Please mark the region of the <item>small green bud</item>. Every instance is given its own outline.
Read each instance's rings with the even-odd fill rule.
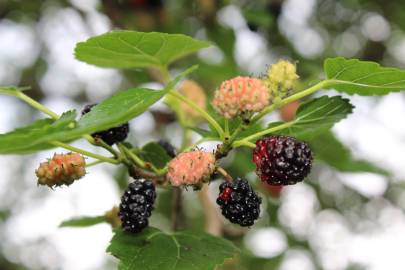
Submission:
[[[279,98],[283,98],[293,92],[297,81],[299,77],[296,72],[296,65],[286,60],[281,60],[275,64],[271,65],[267,73],[267,77],[264,81],[269,89],[273,102]]]

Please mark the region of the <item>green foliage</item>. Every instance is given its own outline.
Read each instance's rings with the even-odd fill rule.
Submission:
[[[174,80],[170,81],[165,89],[161,90],[154,90],[143,88],[135,88],[119,92],[116,94],[93,107],[91,111],[82,117],[79,121],[75,122],[76,115],[76,111],[70,111],[62,115],[59,120],[45,119],[39,120],[28,126],[5,134],[0,134],[0,154],[10,154],[15,153],[22,154],[29,153],[54,147],[48,142],[55,141],[70,141],[78,138],[84,135],[108,129],[125,123],[146,111],[152,105],[160,99],[178,83],[183,77],[197,69],[197,66],[193,66],[178,75]],[[4,91],[13,91],[13,95],[18,95],[20,88],[11,87],[9,88],[0,88]]]
[[[168,155],[163,147],[157,143],[151,142],[142,147],[141,152],[140,150],[140,155],[143,160],[151,163],[156,167],[159,169],[164,168],[166,165],[171,159],[172,158]]]
[[[138,234],[132,234],[126,233],[119,229],[115,230],[115,234],[107,250],[110,253],[120,260],[119,267],[120,270],[146,270],[157,269],[164,270],[168,269],[185,270],[195,269],[204,270],[212,270],[217,266],[223,264],[225,259],[234,257],[238,253],[238,249],[230,242],[222,238],[218,238],[208,234],[193,232],[178,232],[171,234],[167,234],[155,228],[150,227]]]
[[[185,76],[197,69],[198,66],[192,66],[181,73],[173,80],[168,83],[167,87],[162,90],[154,90],[143,88],[135,88],[120,92],[105,100],[92,108],[90,112],[85,115],[79,120],[76,128],[72,130],[69,134],[65,134],[66,137],[71,138],[76,138],[86,134],[104,130],[120,125],[136,117],[146,111],[151,106],[159,100],[166,94]]]
[[[70,125],[75,122],[76,112],[74,111],[68,111],[62,115],[60,119],[56,120],[50,119],[43,119],[35,121],[33,124],[20,128],[8,133],[0,135],[0,154],[24,154],[29,153],[54,147],[47,142],[60,139],[63,135],[71,130]]]
[[[290,135],[305,140],[315,137],[318,134],[330,129],[334,124],[347,117],[352,111],[353,107],[348,100],[338,96],[331,97],[323,96],[322,97],[313,99],[301,104],[298,109],[292,125],[286,129],[284,129],[281,133]]]
[[[274,21],[273,17],[269,16],[269,15],[268,11],[264,10],[254,10],[245,9],[243,13],[244,17],[246,18],[248,22],[256,26],[266,27],[270,27],[274,22]]]
[[[315,158],[336,169],[340,171],[349,172],[367,172],[376,173],[384,175],[389,175],[389,173],[385,170],[364,160],[354,159],[349,149],[344,145],[334,136],[332,132],[327,131],[322,133],[310,140],[308,142],[311,148],[315,154]]]
[[[154,90],[143,88],[134,88],[128,90],[119,92],[111,97],[105,100],[92,108],[90,112],[83,116],[78,122],[77,127],[70,132],[67,136],[72,137],[77,137],[89,133],[105,130],[112,127],[120,125],[132,119],[141,114],[166,94],[168,90]]]
[[[75,218],[68,220],[65,221],[60,224],[60,227],[87,227],[99,224],[105,222],[105,217],[103,216],[96,216],[92,217],[81,217]]]
[[[351,59],[349,60],[342,57],[336,57],[338,58],[325,59],[324,68],[327,78],[331,80],[336,80],[336,83],[330,84],[330,87],[335,89],[338,91],[350,94],[367,95],[384,95],[393,92],[397,92],[405,89],[405,71],[400,69],[382,67],[378,64],[374,62],[362,61],[355,59]]]
[[[123,68],[163,67],[180,58],[204,48],[209,47],[210,43],[192,38],[181,34],[171,34],[152,32],[148,33],[131,31],[114,31],[105,34],[93,37],[84,42],[78,43],[75,49],[75,55],[77,59],[87,63],[102,67]]]

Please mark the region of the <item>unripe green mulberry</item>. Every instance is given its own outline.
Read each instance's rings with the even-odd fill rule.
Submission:
[[[264,80],[270,92],[273,103],[278,98],[282,98],[292,93],[293,92],[297,81],[299,77],[296,72],[296,65],[286,60],[281,60],[273,65],[268,69],[267,78]]]

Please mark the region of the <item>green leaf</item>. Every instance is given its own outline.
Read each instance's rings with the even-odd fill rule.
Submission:
[[[67,138],[73,139],[79,137],[84,134],[89,134],[111,128],[125,123],[143,113],[151,106],[159,100],[173,88],[179,81],[190,73],[196,70],[199,66],[192,66],[181,73],[173,80],[169,82],[164,90],[154,90],[143,88],[135,88],[120,92],[107,99],[93,107],[90,112],[84,115],[78,122],[77,127],[67,134],[64,134],[64,138],[60,138],[60,140]]]
[[[190,74],[198,69],[199,67],[198,65],[194,65],[190,67],[183,71],[172,80],[169,82],[165,88],[165,89],[170,90],[174,89],[177,84],[178,83],[184,78]]]
[[[99,224],[105,222],[105,217],[103,216],[95,216],[93,217],[80,217],[68,220],[65,221],[61,223],[59,227],[87,227]]]
[[[14,130],[14,131],[4,134],[0,134],[0,154],[11,154],[16,153],[20,154],[29,153],[54,147],[47,142],[57,140],[65,133],[69,132],[71,129],[70,125],[75,122],[76,112],[74,111],[68,111],[62,115],[60,119],[56,120],[50,119],[44,119],[38,120],[28,126]]]
[[[331,131],[327,131],[320,134],[311,140],[308,141],[309,144],[314,153],[316,159],[321,161],[326,164],[340,171],[349,172],[368,172],[380,174],[385,175],[390,175],[387,171],[365,160],[354,159],[352,155],[350,150],[337,139]]]
[[[140,154],[143,160],[152,163],[156,168],[160,169],[165,167],[167,163],[171,160],[171,158],[163,147],[157,143],[151,142],[142,147]]]
[[[33,152],[54,147],[48,142],[52,141],[70,141],[78,138],[85,134],[90,134],[117,126],[127,122],[137,116],[141,114],[173,88],[177,82],[187,75],[195,70],[198,66],[194,66],[179,74],[174,80],[168,83],[167,87],[163,90],[154,90],[142,88],[135,88],[120,92],[93,107],[91,111],[85,115],[75,124],[76,112],[72,111],[66,113],[57,120],[47,119],[39,120],[24,128],[21,128],[9,133],[0,135],[0,154],[8,154],[17,153],[21,154]]]
[[[150,270],[154,269],[167,270],[188,270],[192,269],[205,270],[213,270],[217,265],[222,265],[225,259],[234,257],[239,251],[232,243],[227,240],[204,233],[186,232],[178,232],[171,234],[167,234],[155,228],[148,227],[141,234],[132,234],[126,233],[119,229],[115,230],[115,234],[107,251],[119,259],[120,261],[118,269],[123,270]]]
[[[143,88],[135,88],[120,92],[107,99],[93,107],[90,112],[86,114],[79,120],[76,128],[67,136],[79,136],[83,134],[96,132],[108,129],[112,127],[120,125],[127,122],[146,111],[148,108],[164,96],[167,92],[167,90],[154,90]]]
[[[283,134],[301,138],[303,140],[307,140],[316,136],[316,135],[329,129],[336,123],[345,118],[353,111],[353,107],[348,100],[338,96],[331,97],[323,96],[322,97],[313,99],[305,103],[301,104],[296,113],[295,119],[292,122],[291,126],[281,131],[277,132],[279,134]]]
[[[349,60],[342,57],[335,58],[325,59],[324,68],[328,80],[335,80],[335,83],[331,82],[327,87],[350,94],[367,95],[384,95],[393,92],[401,91],[405,89],[405,70],[382,67],[378,64],[374,62],[362,61],[355,59],[351,59]]]
[[[93,37],[84,42],[78,43],[75,49],[75,55],[77,59],[87,63],[102,67],[123,68],[165,67],[176,60],[199,50],[210,46],[209,42],[194,39],[185,35],[179,34],[172,34],[153,32],[148,33],[132,31],[115,31]]]
[[[245,177],[252,172],[255,171],[255,165],[252,161],[252,158],[251,149],[245,148],[246,147],[242,147],[234,150],[236,152],[233,159],[225,168],[227,172],[231,175],[236,175],[243,178]]]

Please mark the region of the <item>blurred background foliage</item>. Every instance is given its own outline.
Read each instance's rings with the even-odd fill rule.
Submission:
[[[141,84],[157,88],[154,71],[132,70],[117,71],[92,67],[74,60],[73,51],[75,43],[116,28],[141,31],[180,33],[211,41],[215,46],[176,62],[170,69],[175,73],[197,63],[200,69],[191,76],[211,95],[221,81],[241,74],[261,76],[269,65],[281,58],[297,61],[302,88],[321,79],[323,60],[328,57],[343,56],[375,61],[384,65],[405,67],[405,2],[374,0],[259,0],[255,1],[179,0],[0,0],[0,85],[31,86],[30,96],[43,102],[59,113],[69,108],[80,109],[84,104],[98,102],[118,90]],[[227,263],[223,269],[348,269],[405,269],[405,260],[398,252],[405,247],[405,218],[403,212],[405,206],[403,152],[405,147],[403,117],[405,100],[403,94],[394,94],[392,98],[350,98],[358,108],[351,120],[311,142],[318,160],[307,182],[281,190],[256,182],[250,151],[242,150],[229,156],[223,163],[232,175],[248,177],[264,197],[263,216],[255,227],[248,231],[226,224],[220,233],[240,246],[244,252],[238,260]],[[56,229],[61,221],[80,214],[99,215],[119,201],[120,191],[127,185],[128,177],[126,170],[105,165],[93,171],[76,187],[54,191],[37,189],[33,172],[38,162],[53,151],[21,157],[12,156],[1,157],[0,190],[0,269],[114,269],[116,261],[102,254],[111,235],[109,227],[82,229]],[[151,140],[165,138],[179,146],[180,132],[174,116],[163,104],[157,104],[146,114],[131,122],[131,143],[142,145]],[[40,115],[19,102],[7,97],[0,97],[2,112],[0,116],[0,133],[37,119]],[[204,213],[195,193],[184,192],[183,228],[204,229]],[[152,225],[165,229],[170,228],[172,191],[160,189],[157,209],[152,218]],[[298,104],[294,104],[271,116],[267,120],[289,119]],[[214,200],[218,180],[209,186]],[[354,127],[366,123],[362,129]]]

